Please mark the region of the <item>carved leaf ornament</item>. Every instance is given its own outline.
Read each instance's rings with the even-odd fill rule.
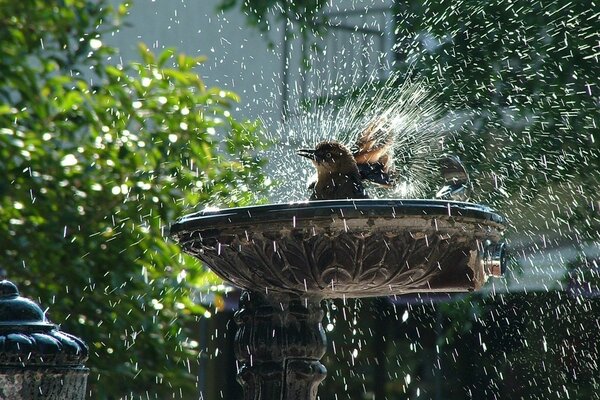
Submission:
[[[297,204],[281,204],[200,212],[183,217],[171,226],[171,234],[186,252],[197,257],[224,279],[239,287],[258,292],[270,291],[325,298],[382,296],[415,292],[451,292],[476,290],[482,286],[490,274],[497,274],[504,266],[504,250],[502,238],[504,219],[487,207],[469,203],[428,200],[367,200],[320,201]]]

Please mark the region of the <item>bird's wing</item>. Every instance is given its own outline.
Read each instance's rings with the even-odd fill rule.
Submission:
[[[388,130],[387,118],[381,117],[372,121],[361,133],[354,147],[355,149],[353,155],[359,168],[362,178],[382,185],[391,186],[393,182],[390,176],[393,171],[393,134]]]
[[[372,121],[361,133],[354,147],[356,149],[353,154],[357,164],[373,164],[378,163],[382,164],[383,169],[386,173],[391,165],[393,139],[393,135],[389,132],[387,118],[381,117]]]
[[[352,174],[349,178],[353,185],[353,194],[352,198],[356,198],[358,199],[365,198],[369,198],[369,197],[366,192],[364,185],[362,183],[362,177],[358,175],[354,174]]]
[[[362,180],[367,180],[382,186],[393,187],[395,184],[395,178],[390,171],[384,171],[384,165],[380,163],[371,164],[367,163],[357,164],[359,170],[360,176]]]

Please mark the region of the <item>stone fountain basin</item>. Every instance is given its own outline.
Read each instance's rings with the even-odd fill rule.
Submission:
[[[233,285],[256,292],[272,292],[287,293],[303,297],[332,298],[351,298],[393,295],[420,292],[455,292],[472,291],[481,288],[489,276],[500,276],[505,267],[503,236],[504,218],[487,207],[470,203],[433,200],[365,200],[338,200],[256,206],[197,212],[182,217],[171,226],[170,234],[186,252],[200,259],[218,275]]]

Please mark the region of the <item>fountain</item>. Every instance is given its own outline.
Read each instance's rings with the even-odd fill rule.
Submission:
[[[471,203],[441,200],[395,200],[347,199],[246,207],[200,212],[184,216],[171,226],[171,235],[186,252],[198,258],[224,279],[245,290],[235,317],[238,328],[235,353],[242,366],[238,372],[238,379],[244,388],[244,400],[315,400],[319,383],[326,377],[326,369],[319,361],[326,351],[326,338],[321,322],[323,315],[321,304],[322,299],[387,296],[410,293],[455,292],[473,291],[482,287],[488,277],[502,275],[506,262],[502,233],[505,226],[503,217],[486,207]]]

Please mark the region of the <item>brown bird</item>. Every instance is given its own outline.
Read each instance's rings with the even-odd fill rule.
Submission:
[[[298,155],[311,159],[317,171],[316,180],[310,183],[309,187],[312,191],[310,200],[320,200],[343,199],[356,198],[354,199],[368,198],[361,177],[355,158],[346,146],[334,141],[323,141],[317,145],[315,149],[301,149],[297,151]]]
[[[361,134],[354,146],[355,151],[351,152],[347,147],[337,141],[324,141],[318,144],[315,149],[299,149],[297,154],[311,159],[317,171],[316,180],[309,184],[309,189],[313,191],[309,200],[344,199],[352,198],[356,199],[368,198],[363,182],[365,180],[389,187],[394,185],[394,181],[391,176],[393,171],[391,149],[392,142],[391,137],[381,135],[382,126],[375,121],[368,126]]]
[[[373,131],[368,128],[361,135],[354,146],[356,150],[352,152],[344,145],[335,141],[324,141],[319,143],[315,149],[299,149],[297,154],[311,159],[317,171],[316,177],[308,186],[312,192],[310,200],[350,199],[360,199],[369,198],[365,189],[365,180],[392,189],[396,184],[397,180],[393,166],[391,148],[393,143],[391,139],[381,140],[386,137],[380,134],[374,136]],[[439,199],[459,201],[468,201],[472,189],[472,185],[465,167],[458,156],[452,155],[446,155],[438,160],[441,175],[444,180],[444,186],[436,193],[435,198]]]
[[[395,184],[393,177],[394,174],[392,156],[392,149],[394,138],[392,131],[386,126],[389,122],[387,118],[381,117],[370,123],[364,131],[360,135],[355,145],[355,150],[353,156],[359,169],[361,179],[370,181],[382,186],[393,187]]]

